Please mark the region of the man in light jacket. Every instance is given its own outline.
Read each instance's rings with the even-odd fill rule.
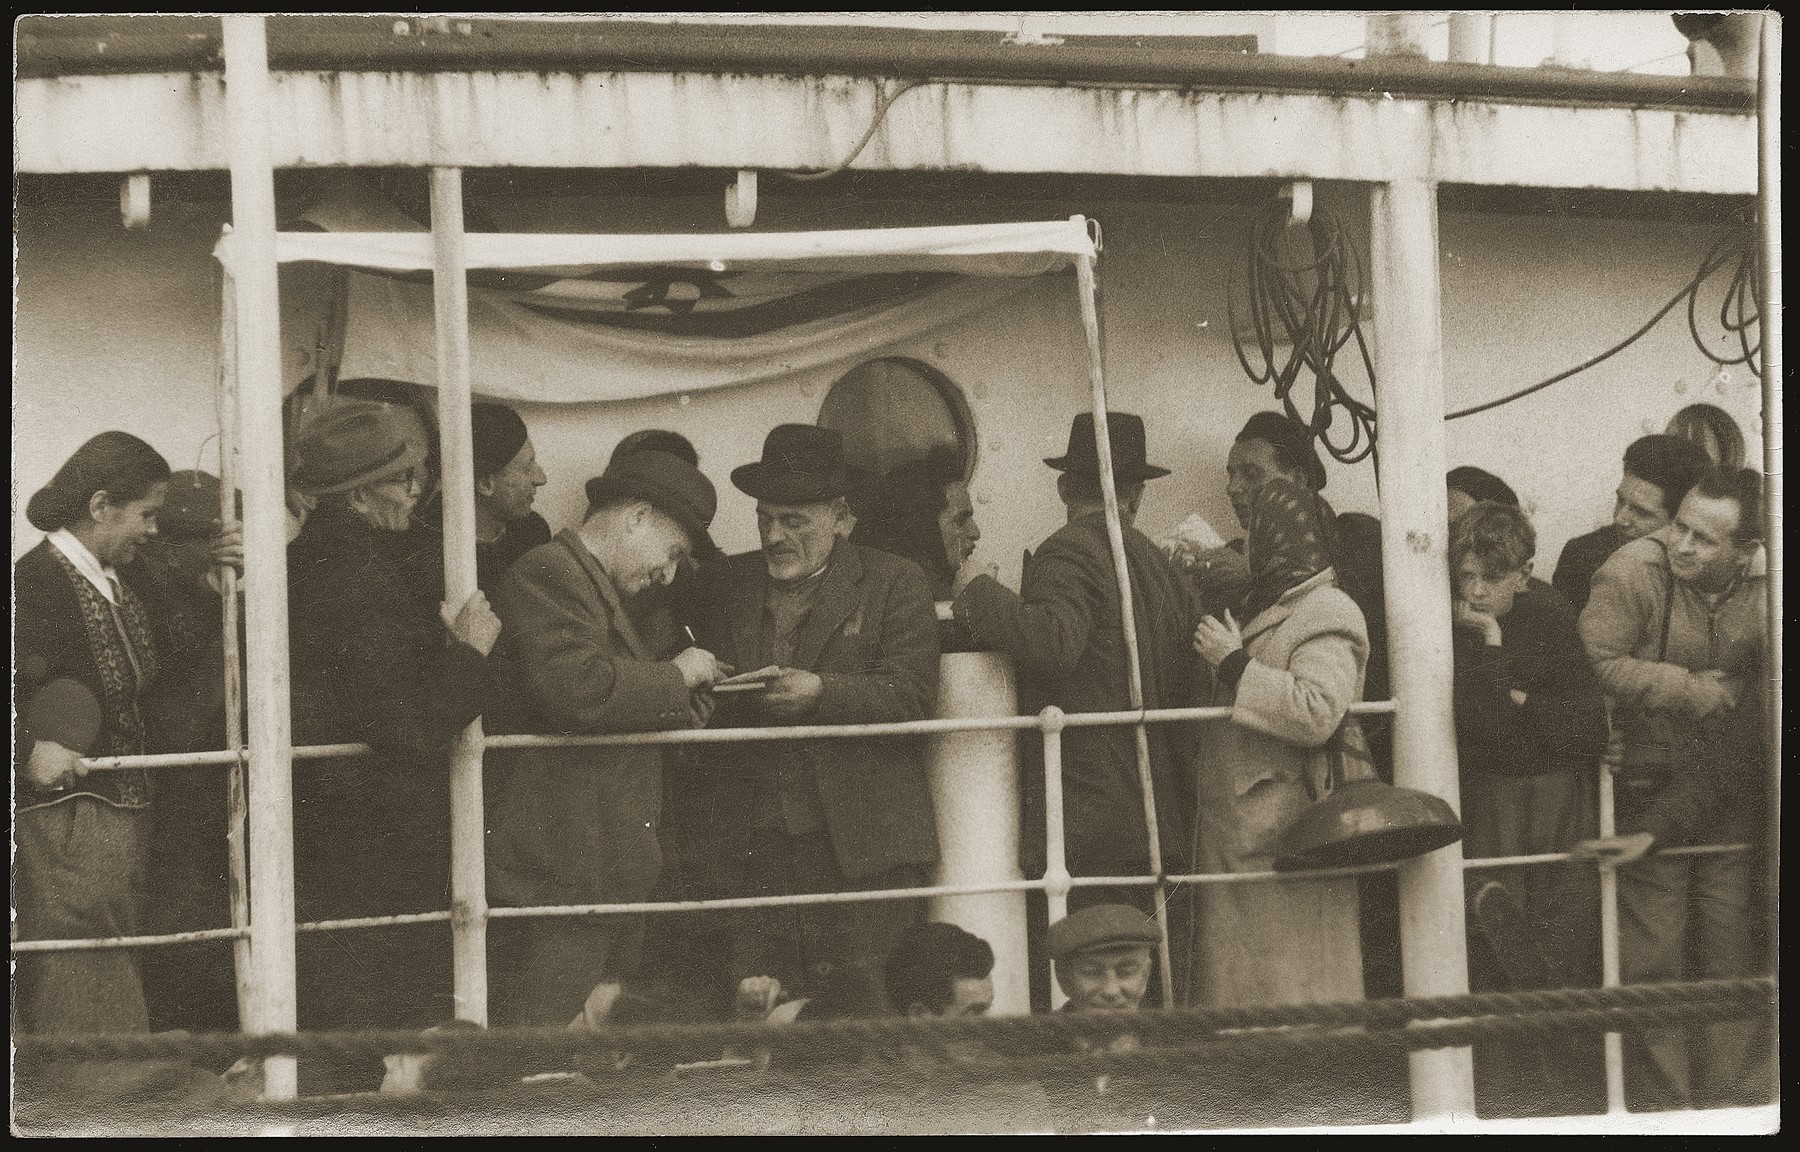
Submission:
[[[1620,548],[1597,573],[1578,627],[1602,685],[1615,704],[1614,723],[1624,747],[1616,784],[1618,840],[1589,842],[1587,852],[1619,867],[1620,975],[1627,982],[1748,976],[1758,970],[1754,852],[1659,859],[1645,854],[1689,840],[1701,843],[1755,843],[1764,822],[1760,709],[1768,629],[1762,544],[1762,479],[1757,473],[1744,469],[1704,477],[1683,499],[1671,526]],[[1737,1102],[1766,1088],[1766,1052],[1751,1021],[1705,1025],[1693,1050],[1680,1030],[1646,1032],[1641,1053],[1627,1064],[1628,1097],[1641,1104],[1664,1107]],[[1708,774],[1707,805],[1678,802],[1696,792],[1695,774]]]

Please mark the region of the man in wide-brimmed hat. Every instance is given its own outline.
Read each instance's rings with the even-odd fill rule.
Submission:
[[[974,576],[955,595],[954,614],[988,647],[1012,654],[1018,665],[1022,712],[1054,704],[1069,712],[1123,711],[1131,708],[1118,586],[1104,512],[1093,414],[1075,415],[1064,455],[1044,461],[1058,471],[1057,490],[1067,510],[1067,522],[1028,559],[1017,594],[986,575]],[[1192,706],[1200,671],[1189,641],[1201,611],[1193,591],[1153,542],[1132,526],[1146,481],[1168,475],[1168,470],[1148,463],[1144,422],[1131,413],[1108,414],[1113,471],[1131,583],[1146,708]],[[1083,727],[1065,732],[1063,746],[1066,840],[1069,868],[1077,875],[1146,874],[1149,868],[1147,831],[1133,731],[1126,727]],[[1147,727],[1164,868],[1174,871],[1190,852],[1192,786],[1187,767],[1192,735],[1187,725],[1158,724]],[[1149,905],[1150,887],[1116,890],[1075,888],[1070,905],[1115,902]],[[1029,875],[1042,868],[1042,812],[1027,812],[1022,824],[1033,837],[1025,863]],[[1040,782],[1026,793],[1033,806],[1042,803]],[[1027,757],[1041,757],[1041,744],[1026,740]],[[1041,767],[1026,771],[1025,781],[1042,781]]]
[[[761,459],[733,470],[732,483],[756,500],[762,549],[717,564],[699,639],[738,669],[768,671],[755,687],[722,695],[714,726],[871,723],[923,719],[934,711],[938,668],[935,614],[926,580],[918,566],[848,540],[853,521],[845,500],[850,481],[839,432],[821,427],[782,424],[768,434]],[[709,747],[678,797],[683,822],[706,827],[716,848],[706,895],[739,895],[897,888],[924,884],[938,852],[934,816],[918,743],[888,739],[832,740]],[[923,902],[889,900],[745,914],[733,925],[727,988],[745,976],[770,975],[803,995],[846,980],[845,966],[878,1000],[882,961],[902,931],[923,918]]]
[[[691,463],[667,453],[646,451],[615,460],[586,486],[590,506],[584,521],[518,559],[496,589],[495,606],[504,624],[501,652],[518,671],[529,731],[540,733],[604,733],[688,728],[703,724],[712,709],[706,690],[730,671],[708,651],[690,646],[669,660],[656,660],[634,626],[625,604],[649,587],[666,586],[696,548],[711,545],[707,533],[717,505],[714,487]],[[496,903],[519,906],[637,901],[647,898],[662,868],[657,833],[662,794],[662,752],[655,745],[497,751],[489,816],[489,894]],[[533,919],[497,938],[496,1011],[506,1023],[561,1025],[577,1014],[598,982],[630,975],[643,929],[639,917]]]

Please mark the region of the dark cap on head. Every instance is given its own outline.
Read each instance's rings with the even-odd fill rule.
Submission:
[[[716,490],[710,481],[694,467],[678,457],[655,451],[644,451],[627,455],[612,462],[604,473],[589,480],[585,488],[591,507],[619,498],[640,498],[678,523],[686,532],[695,551],[716,551],[707,532],[717,508]]]
[[[1309,486],[1315,491],[1321,491],[1327,486],[1327,474],[1314,445],[1314,437],[1310,429],[1282,413],[1272,412],[1258,412],[1251,417],[1237,436],[1236,441],[1259,440],[1270,444],[1290,468],[1301,473]]]
[[[476,479],[489,477],[507,466],[520,453],[528,438],[528,431],[521,417],[510,406],[489,402],[478,402],[471,406],[472,437],[474,466],[473,473]]]
[[[1641,438],[1630,445],[1624,455],[1624,472],[1656,486],[1664,493],[1667,512],[1674,514],[1688,491],[1711,466],[1711,461],[1699,446],[1682,437],[1665,434],[1653,434]]]
[[[208,539],[218,534],[222,527],[220,491],[221,483],[218,477],[204,471],[182,470],[171,474],[165,502],[158,516],[158,536],[172,542]]]
[[[780,505],[804,505],[828,501],[849,493],[850,476],[845,459],[841,435],[837,430],[812,425],[784,424],[772,429],[766,437],[761,460],[735,468],[730,475],[734,485],[757,500]]]
[[[1446,487],[1462,492],[1477,502],[1495,502],[1519,508],[1519,500],[1516,494],[1503,480],[1491,473],[1473,466],[1460,466],[1449,471],[1446,476]]]
[[[1063,961],[1083,952],[1104,948],[1126,946],[1156,947],[1161,938],[1156,923],[1137,908],[1122,904],[1100,904],[1084,908],[1051,925],[1047,934],[1047,950],[1052,960]]]
[[[1114,479],[1117,484],[1129,484],[1170,475],[1168,468],[1148,464],[1145,426],[1141,417],[1135,414],[1108,410],[1107,419]],[[1060,471],[1098,477],[1099,460],[1093,412],[1079,412],[1072,419],[1066,452],[1063,456],[1044,459],[1046,464]]]

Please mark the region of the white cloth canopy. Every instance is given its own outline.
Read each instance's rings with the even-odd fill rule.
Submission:
[[[850,361],[992,308],[1028,287],[1030,278],[1061,271],[1098,250],[1085,216],[1060,221],[806,232],[635,235],[470,233],[465,236],[472,370],[477,392],[497,399],[549,403],[620,401],[761,382]],[[436,385],[433,291],[433,237],[396,213],[374,215],[365,203],[341,212],[311,215],[310,223],[347,230],[277,233],[277,261],[325,263],[349,269],[340,377],[380,377]],[[239,248],[227,232],[215,253],[230,272]]]
[[[524,270],[578,279],[602,270],[679,267],[723,272],[752,267],[800,272],[940,272],[984,276],[1034,276],[1068,268],[1079,255],[1095,256],[1096,248],[1084,216],[1062,221],[811,232],[628,235],[466,234],[466,266],[472,270]],[[278,232],[277,262],[311,261],[389,271],[429,271],[434,266],[432,236],[424,232]],[[214,253],[230,271],[237,246],[227,232]]]
[[[471,288],[469,295],[471,370],[477,393],[499,400],[562,404],[606,402],[691,393],[775,380],[876,355],[881,350],[992,309],[1031,286],[1031,279],[969,277],[895,304],[869,307],[758,334],[731,338],[683,337],[547,319],[513,294]],[[434,305],[430,286],[355,272],[349,274],[347,319],[339,370],[340,378],[379,377],[436,386]]]

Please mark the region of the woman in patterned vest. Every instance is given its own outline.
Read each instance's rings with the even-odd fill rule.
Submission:
[[[27,519],[48,536],[15,564],[15,822],[14,895],[20,940],[118,937],[138,933],[150,800],[149,782],[143,770],[87,772],[81,757],[135,754],[145,751],[144,703],[159,671],[152,616],[134,585],[133,564],[142,543],[157,532],[156,519],[168,489],[169,465],[148,443],[113,430],[90,439],[27,504]],[[24,954],[18,959],[14,1026],[27,1033],[147,1032],[147,1015],[135,955],[127,949]]]

